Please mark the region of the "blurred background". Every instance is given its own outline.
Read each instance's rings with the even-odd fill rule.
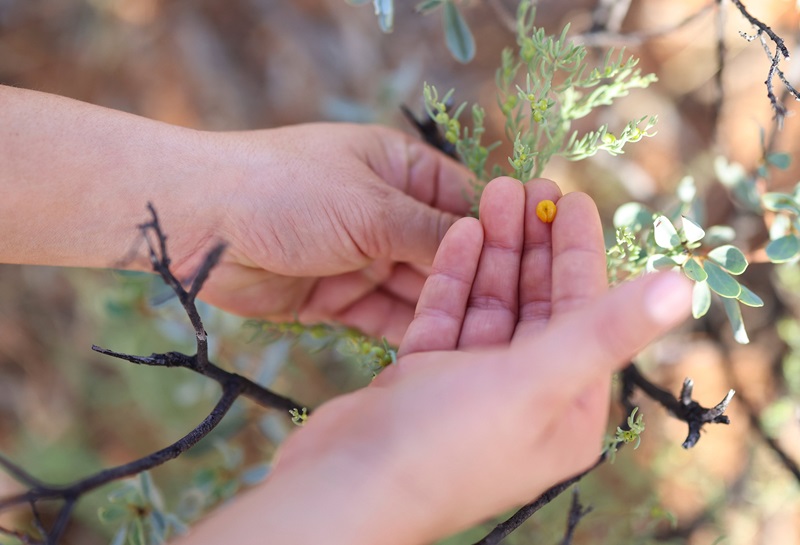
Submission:
[[[598,113],[589,122],[620,128],[630,119],[658,114],[658,136],[628,146],[623,157],[598,156],[576,163],[554,160],[545,173],[566,190],[584,190],[596,199],[608,225],[615,208],[630,199],[667,207],[681,178],[692,174],[705,198],[709,223],[733,222],[752,263],[742,280],[766,300],[766,307],[744,314],[753,343],[736,346],[720,308],[652,347],[640,359],[642,369],[657,383],[676,393],[686,376],[695,379],[695,398],[706,406],[716,404],[734,384],[741,389],[730,408],[731,426],[710,426],[694,450],[680,448],[687,430],[647,400],[640,400],[647,424],[641,449],[627,449],[581,483],[581,500],[595,509],[579,526],[574,544],[800,544],[800,485],[750,428],[744,397],[768,434],[800,461],[800,358],[800,326],[792,319],[798,306],[796,265],[778,267],[763,263],[764,220],[736,209],[717,180],[712,163],[719,154],[753,172],[765,163],[760,131],[772,142],[774,120],[764,84],[770,64],[760,44],[740,36],[754,30],[727,1],[723,1],[725,64],[721,108],[717,74],[718,12],[713,1],[634,0],[610,33],[588,34],[601,7],[616,3],[590,0],[541,0],[535,22],[554,34],[570,23],[570,35],[594,46],[599,58],[608,46],[626,46],[659,81]],[[383,123],[414,133],[399,109],[401,103],[422,114],[422,82],[456,90],[455,101],[481,102],[487,109],[487,142],[503,139],[503,118],[496,106],[494,76],[502,48],[515,44],[506,20],[517,8],[514,0],[465,1],[459,4],[476,37],[477,56],[467,65],[455,61],[445,47],[440,13],[415,14],[413,2],[397,1],[394,33],[382,34],[370,4],[358,7],[331,0],[0,0],[0,83],[49,92],[183,126],[206,130],[247,130],[320,120]],[[150,275],[3,265],[0,269],[0,451],[46,482],[63,483],[144,455],[179,438],[205,417],[217,398],[214,384],[189,372],[137,367],[91,353],[92,343],[136,355],[173,350],[193,351],[191,330],[179,307]],[[265,335],[240,320],[203,305],[214,361],[313,406],[337,394],[367,384],[370,377],[341,344],[322,337]],[[168,509],[187,522],[261,477],[275,448],[292,426],[285,415],[266,412],[243,400],[211,436],[182,458],[152,472]],[[91,545],[109,543],[120,523],[102,524],[97,515],[113,485],[89,496],[80,504],[63,543]],[[567,498],[561,498],[506,540],[507,544],[559,543],[565,530]],[[766,0],[749,5],[753,14],[780,34],[793,54],[798,36],[798,7],[794,0]],[[772,150],[794,154],[800,126],[790,99],[789,114]],[[790,190],[798,180],[797,161],[759,181],[771,190]],[[0,514],[0,527],[28,528],[31,513],[25,510]],[[469,545],[484,535],[490,524],[445,542]],[[20,489],[9,477],[0,473],[0,497]],[[800,62],[781,65],[791,82],[800,82]],[[507,142],[494,151],[494,161],[504,162],[510,148]],[[2,545],[19,543],[0,535]]]

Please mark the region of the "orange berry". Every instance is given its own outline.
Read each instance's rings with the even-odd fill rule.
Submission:
[[[545,223],[549,223],[553,222],[557,212],[557,208],[554,202],[550,200],[544,200],[539,202],[536,208],[536,212],[537,216],[541,221]]]

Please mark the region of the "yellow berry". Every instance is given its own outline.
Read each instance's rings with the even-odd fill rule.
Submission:
[[[553,222],[557,212],[557,208],[554,202],[550,200],[544,200],[539,202],[536,208],[536,212],[537,216],[541,221],[545,223],[549,223]]]

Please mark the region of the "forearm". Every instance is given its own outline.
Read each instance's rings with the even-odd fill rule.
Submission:
[[[10,263],[101,267],[117,266],[138,239],[137,225],[147,219],[146,203],[151,201],[160,214],[176,264],[189,259],[212,235],[215,220],[207,180],[215,159],[203,133],[166,124],[52,95],[0,86],[0,240],[0,262]],[[147,267],[146,262],[140,259],[127,266],[134,268]]]

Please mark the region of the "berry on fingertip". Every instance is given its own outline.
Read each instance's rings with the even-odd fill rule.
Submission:
[[[556,215],[557,208],[554,202],[550,200],[543,200],[537,204],[536,211],[537,216],[543,223],[552,223]]]

